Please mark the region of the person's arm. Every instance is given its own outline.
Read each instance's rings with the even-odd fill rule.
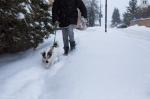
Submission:
[[[52,21],[54,25],[57,20],[58,22],[58,14],[57,16],[58,9],[58,5],[56,0],[55,0],[52,7]]]
[[[81,13],[81,17],[82,16],[85,18],[87,18],[87,10],[82,0],[77,0],[77,6],[79,9]]]

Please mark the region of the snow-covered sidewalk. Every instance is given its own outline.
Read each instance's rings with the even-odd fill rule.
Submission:
[[[138,27],[132,27],[128,29],[119,30],[117,29],[109,29],[109,33],[105,33],[103,29],[99,27],[95,27],[93,28],[89,28],[85,31],[80,31],[76,30],[76,38],[78,43],[77,45],[77,49],[67,57],[62,57],[61,61],[57,63],[48,70],[46,70],[42,67],[41,60],[41,54],[42,50],[48,47],[48,41],[44,44],[42,49],[38,49],[34,52],[29,51],[22,55],[14,55],[15,61],[11,61],[13,58],[9,59],[8,58],[4,59],[0,59],[0,99],[150,99],[150,41],[150,37],[149,33],[150,29],[146,28],[144,33],[142,34],[143,29],[138,29]],[[61,44],[62,46],[62,40],[60,40]],[[9,61],[9,63],[7,63],[6,59]]]

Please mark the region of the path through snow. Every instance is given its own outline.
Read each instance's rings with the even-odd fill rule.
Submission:
[[[40,52],[47,47],[47,46],[34,52],[28,52],[27,56],[17,61],[6,64],[0,60],[2,63],[0,69],[0,99],[150,99],[150,39],[150,35],[148,39],[149,32],[145,32],[144,35],[139,33],[142,31],[137,31],[137,28],[125,29],[124,30],[110,29],[108,33],[104,33],[102,28],[95,27],[93,28],[89,28],[85,31],[76,31],[76,38],[78,42],[77,49],[72,54],[67,57],[62,57],[61,61],[57,63],[48,70],[45,70],[41,65],[41,59]],[[143,36],[138,39],[139,34]],[[149,31],[149,29],[145,28],[145,31]],[[62,39],[61,41],[60,41],[62,46]]]

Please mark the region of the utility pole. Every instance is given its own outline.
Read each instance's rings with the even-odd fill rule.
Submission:
[[[100,1],[100,8],[99,19],[99,23],[101,27],[101,23],[102,13],[102,9],[101,0]]]
[[[107,32],[107,0],[105,0],[105,32]]]

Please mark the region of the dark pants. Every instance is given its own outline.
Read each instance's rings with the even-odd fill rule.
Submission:
[[[69,42],[74,42],[74,32],[73,31],[74,25],[70,25],[66,27],[64,27],[62,28],[62,32],[63,38],[64,48],[69,47]]]

